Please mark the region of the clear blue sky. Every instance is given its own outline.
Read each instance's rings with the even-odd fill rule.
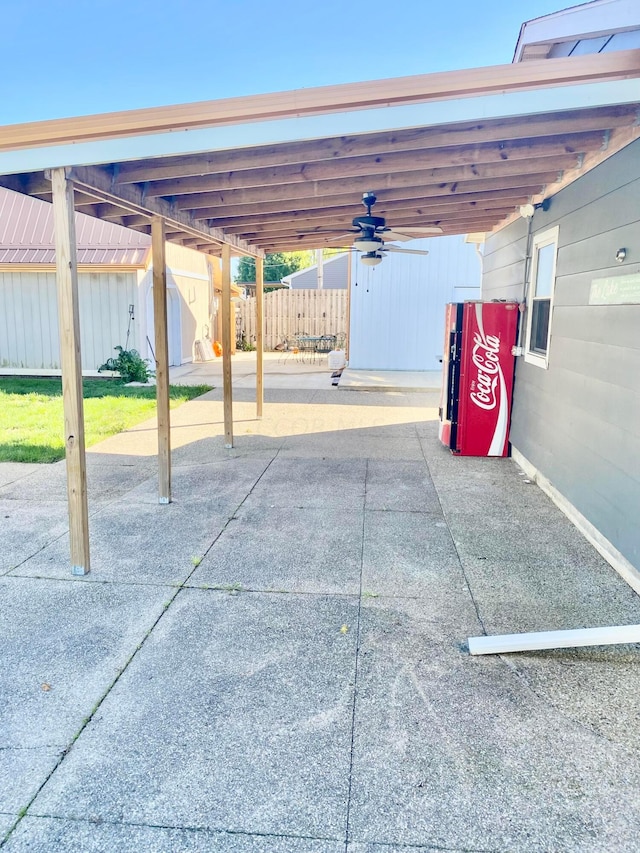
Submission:
[[[354,0],[225,0],[23,0],[1,0],[2,46],[0,53],[0,124],[193,101],[278,90],[398,76],[511,62],[521,22],[575,4],[568,0],[414,0],[361,3]]]

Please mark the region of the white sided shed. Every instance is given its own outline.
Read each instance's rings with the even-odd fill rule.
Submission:
[[[53,218],[50,204],[0,188],[0,349],[0,372],[7,374],[60,374],[60,350],[56,290]],[[77,212],[79,304],[81,323],[81,343],[86,374],[92,374],[113,354],[115,344],[125,345],[129,320],[129,307],[133,306],[134,319],[139,313],[139,281],[147,263],[150,247],[149,236]],[[130,323],[129,348],[141,348],[139,323],[135,319]]]
[[[410,248],[428,250],[429,256],[391,253],[377,267],[364,266],[355,254],[352,263],[350,303],[349,365],[353,369],[419,371],[440,370],[443,344],[444,305],[449,302],[480,298],[481,274],[481,260],[474,245],[466,242],[463,234],[411,241]]]
[[[54,229],[51,204],[0,187],[0,375],[59,375],[61,370],[55,271]],[[153,360],[154,319],[152,293],[151,239],[147,234],[77,212],[75,216],[78,247],[78,291],[84,376],[96,375],[99,366],[112,356],[116,345],[138,350],[143,357]],[[213,334],[214,266],[220,269],[217,261],[187,247],[168,244],[166,253],[169,365],[178,365],[192,360],[195,341]]]

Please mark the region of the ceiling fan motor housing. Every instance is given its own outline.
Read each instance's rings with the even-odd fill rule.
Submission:
[[[365,231],[369,230],[372,233],[379,228],[385,228],[385,219],[381,217],[369,215],[363,215],[361,216],[356,216],[352,221],[352,225]]]

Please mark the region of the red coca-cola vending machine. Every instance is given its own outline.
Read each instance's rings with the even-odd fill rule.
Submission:
[[[515,361],[511,348],[516,344],[519,310],[516,302],[468,302],[446,305],[443,368],[443,384],[441,396],[439,438],[455,454],[475,456],[507,456],[509,451],[508,439]]]

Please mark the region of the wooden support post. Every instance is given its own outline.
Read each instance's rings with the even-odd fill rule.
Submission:
[[[233,409],[232,404],[231,325],[231,260],[229,244],[223,243],[222,248],[222,337],[223,359],[223,394],[225,441],[225,448],[233,448]]]
[[[264,289],[264,263],[263,258],[256,258],[255,265],[256,289],[256,414],[258,419],[262,419],[263,413],[264,387]]]
[[[171,465],[169,387],[169,365],[167,319],[167,297],[164,222],[160,216],[153,216],[152,223],[153,299],[155,344],[157,414],[158,432],[158,495],[160,504],[168,504],[171,500]]]
[[[55,236],[57,293],[62,375],[67,483],[70,542],[71,572],[75,575],[86,575],[90,570],[89,537],[82,379],[76,247],[73,184],[67,179],[65,168],[51,169],[52,196]]]
[[[351,297],[353,264],[357,262],[355,253],[349,253],[347,261],[347,293],[346,316],[345,350],[345,360],[348,364],[349,356],[350,332]]]
[[[621,626],[575,629],[493,636],[471,637],[468,641],[470,655],[496,654],[551,649],[568,648],[620,644],[636,644],[640,642],[640,625]]]

